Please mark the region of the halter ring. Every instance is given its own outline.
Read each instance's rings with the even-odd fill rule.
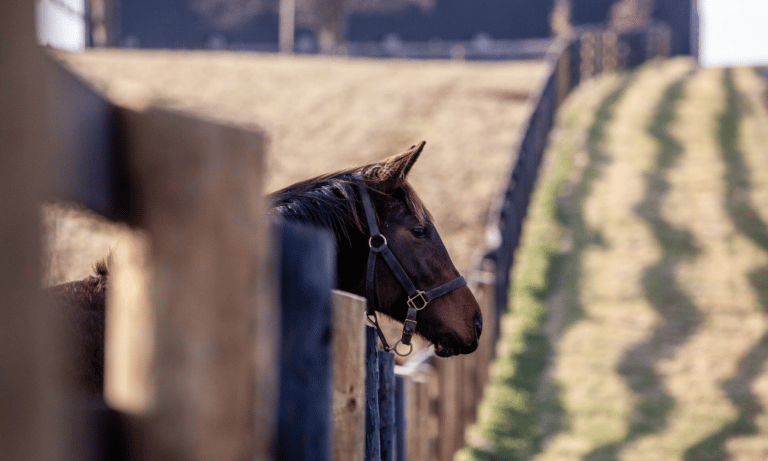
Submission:
[[[417,294],[410,298],[408,298],[407,302],[408,306],[413,308],[418,311],[424,309],[428,305],[429,301],[424,297],[425,293],[422,291],[418,291]],[[420,307],[415,302],[420,299],[422,303]]]
[[[397,346],[402,343],[402,339],[399,339],[394,345],[387,350],[391,351],[398,355],[398,356],[405,357],[411,354],[413,350],[413,343],[409,344],[409,349],[407,353],[402,354],[397,350]]]
[[[379,237],[383,240],[382,244],[376,246],[376,248],[379,248],[387,245],[387,241],[386,237],[380,234],[381,235],[375,236],[371,236],[369,239],[369,248],[374,248],[373,243],[373,239],[375,238],[379,238]]]

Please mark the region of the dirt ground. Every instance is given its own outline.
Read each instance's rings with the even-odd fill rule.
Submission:
[[[275,190],[304,178],[373,161],[395,154],[424,139],[428,146],[411,174],[411,181],[435,217],[436,224],[458,268],[466,272],[482,247],[488,208],[513,160],[512,149],[529,110],[528,96],[538,88],[547,70],[542,62],[483,63],[456,61],[406,61],[296,56],[292,57],[246,53],[93,50],[83,53],[56,53],[57,58],[116,102],[132,106],[151,104],[238,124],[260,126],[270,136],[265,191]],[[81,278],[89,273],[93,261],[104,256],[117,240],[122,229],[80,211],[50,205],[42,211],[49,253],[44,283],[49,284]]]

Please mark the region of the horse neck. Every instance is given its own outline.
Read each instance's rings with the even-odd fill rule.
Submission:
[[[368,241],[368,237],[356,230],[350,233],[348,238],[344,236],[336,236],[336,254],[337,258],[336,267],[336,283],[338,289],[362,296],[365,296],[365,278],[366,264],[369,252]]]

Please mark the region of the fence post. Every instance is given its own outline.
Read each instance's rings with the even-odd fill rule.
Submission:
[[[366,373],[365,356],[365,313],[366,299],[349,293],[334,290],[333,295],[333,379],[334,383],[333,402],[333,459],[337,461],[360,461],[365,456],[365,411],[366,407],[365,382]]]
[[[568,44],[562,48],[556,63],[557,98],[556,104],[558,108],[567,97],[572,86],[571,77],[572,73],[571,66],[572,59],[571,57],[572,47],[570,46],[570,42],[565,42]]]
[[[430,386],[436,385],[437,375],[430,365],[423,364],[405,379],[404,388],[404,405],[408,427],[405,437],[405,450],[407,454],[406,460],[434,460],[438,447],[434,438],[436,431],[434,418],[436,417],[432,403],[432,398],[430,394]]]
[[[66,388],[63,364],[69,363],[60,330],[62,323],[53,307],[43,301],[40,289],[41,263],[39,224],[39,207],[45,188],[45,162],[48,137],[46,122],[46,84],[49,77],[45,57],[36,41],[35,32],[34,3],[26,0],[4,0],[0,5],[0,38],[3,48],[0,64],[0,141],[3,157],[0,169],[0,283],[2,322],[0,326],[0,368],[4,377],[0,382],[0,405],[3,415],[0,425],[0,442],[4,459],[33,460],[62,460],[78,458],[69,445],[73,420],[67,406],[71,401]]]
[[[273,302],[264,207],[260,200],[265,138],[261,132],[206,121],[158,109],[140,111],[118,108],[123,147],[129,170],[132,223],[145,229],[149,246],[149,284],[145,317],[155,328],[151,349],[144,356],[150,366],[132,368],[126,373],[116,372],[115,367],[133,367],[135,363],[105,363],[105,397],[130,420],[137,452],[147,458],[196,460],[263,459],[271,458],[275,426],[275,410],[268,402],[275,402],[279,311]],[[145,394],[131,400],[115,380],[138,369],[147,372]],[[108,314],[107,330],[121,329],[141,335],[136,324],[113,325]],[[114,309],[139,309],[129,298],[115,303]],[[114,335],[107,334],[107,350],[131,344],[114,342]],[[121,277],[112,284],[133,283]]]
[[[407,394],[408,378],[405,376],[396,375],[395,402],[396,425],[395,446],[395,459],[399,461],[407,461],[407,441],[406,439],[408,431],[407,413]]]
[[[395,394],[396,390],[395,373],[394,369],[395,365],[395,357],[393,353],[380,350],[378,351],[379,369],[379,392],[381,454],[381,461],[395,461],[396,419],[396,407]]]
[[[454,360],[441,360],[436,363],[437,374],[439,381],[439,394],[438,407],[439,429],[439,460],[448,461],[452,459],[457,447],[457,442],[456,438],[457,430],[457,426],[460,425],[460,412],[459,403],[456,398],[458,392],[456,379],[458,363]]]
[[[374,329],[366,325],[366,432],[365,461],[380,461],[381,457],[380,424],[379,401],[378,394],[379,376],[378,353],[378,340]]]
[[[329,460],[332,454],[331,437],[332,364],[331,360],[332,332],[331,292],[335,274],[335,250],[332,235],[328,231],[285,223],[282,227],[282,304],[283,318],[279,408],[278,459],[305,460]]]

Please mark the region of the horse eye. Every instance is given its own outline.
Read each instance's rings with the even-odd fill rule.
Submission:
[[[426,237],[427,235],[426,229],[422,227],[416,227],[412,229],[411,228],[411,233],[417,238],[421,239]]]

